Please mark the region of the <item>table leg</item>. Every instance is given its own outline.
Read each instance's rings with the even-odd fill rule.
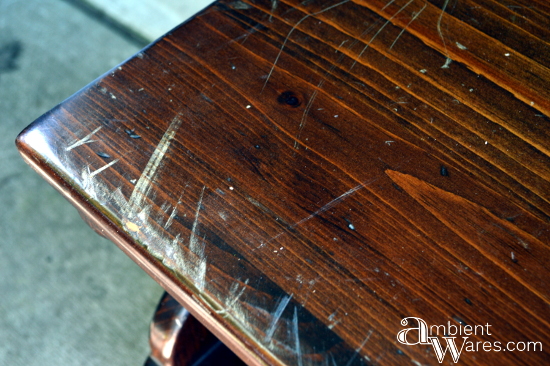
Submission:
[[[144,366],[204,366],[221,364],[239,366],[245,364],[235,355],[170,295],[165,292],[162,297],[154,315],[150,330],[150,339],[151,353]]]

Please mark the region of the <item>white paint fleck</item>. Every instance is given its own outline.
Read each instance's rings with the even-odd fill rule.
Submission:
[[[422,72],[420,73],[426,74],[427,72],[427,70],[426,69],[422,69],[418,71]]]
[[[456,42],[457,47],[462,50],[467,50],[467,47],[458,42]]]
[[[251,107],[251,105],[248,105],[247,104],[246,109],[250,109]]]
[[[451,63],[452,63],[453,60],[451,58],[447,57],[445,62],[443,66],[441,68],[445,69],[449,68]]]
[[[339,310],[335,310],[330,316],[329,314],[328,320],[332,323],[328,325],[329,330],[330,329],[332,329],[342,321],[336,318],[338,311]]]
[[[504,56],[509,57],[510,55],[510,53],[505,53]]]

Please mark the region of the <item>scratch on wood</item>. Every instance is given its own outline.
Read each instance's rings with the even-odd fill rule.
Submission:
[[[338,309],[337,308],[330,316],[329,314],[328,320],[332,323],[328,325],[329,330],[330,329],[332,329],[342,321],[336,318],[338,311]]]
[[[187,183],[183,190],[178,199],[178,201],[174,207],[169,217],[164,226],[165,229],[168,229],[171,225],[173,221],[173,220],[176,216],[178,211],[177,212],[177,208],[181,203],[181,199],[184,194],[186,189],[188,186],[188,184]]]
[[[349,190],[326,204],[308,216],[291,225],[288,229],[293,229],[306,222],[318,215],[328,210],[341,201],[345,198],[354,193],[360,189],[371,183],[374,180],[370,180],[362,183]],[[276,239],[288,231],[284,230],[267,241],[266,244]]]
[[[338,3],[321,10],[317,12],[308,14],[299,20],[291,29],[288,33],[278,53],[261,90],[263,92],[273,72],[286,44],[288,41],[291,35],[298,26],[309,17],[316,16],[330,10],[342,5],[352,0],[345,0]]]
[[[392,0],[388,2],[381,10],[382,11],[383,11],[393,3],[396,1],[394,0]]]
[[[67,151],[69,151],[77,147],[87,143],[91,143],[97,141],[95,140],[90,140],[92,136],[102,129],[102,125],[94,130],[89,134],[80,140],[72,144],[64,149]]]
[[[116,160],[114,160],[108,164],[104,166],[103,167],[98,169],[90,174],[89,175],[88,177],[91,178],[112,166],[119,161],[118,160],[117,158]]]
[[[299,145],[299,141],[301,133],[305,125],[305,123],[307,116],[316,97],[318,92],[319,91],[315,90],[309,100],[303,113],[301,121],[299,127],[299,129],[294,142],[294,149],[298,149]],[[321,87],[324,81],[321,81],[317,87]]]
[[[305,126],[306,119],[309,112],[318,93],[318,92],[323,86],[326,80],[325,78],[333,72],[337,65],[340,65],[343,60],[345,55],[341,54],[337,62],[333,63],[329,70],[325,73],[325,77],[318,83],[317,88],[312,94],[302,115],[302,118],[299,126],[299,130],[296,136],[294,143],[294,148],[298,150],[300,137],[302,131]],[[343,40],[335,52],[339,52],[341,48],[348,40]]]
[[[235,283],[231,288],[229,293],[233,294],[233,298],[229,304],[228,303],[227,308],[231,309],[236,303],[242,295],[246,289],[247,284],[248,286],[249,279],[248,279],[244,281],[244,284],[238,294],[235,294],[237,290],[239,287],[238,283]]]
[[[445,40],[441,29],[441,25],[442,19],[446,9],[449,2],[449,0],[445,0],[444,4],[443,5],[442,10],[437,22],[437,29],[444,46],[445,52],[447,59],[442,67],[443,68],[449,68],[448,63],[450,63],[448,60],[452,61],[449,56]]]
[[[200,211],[202,203],[204,193],[206,186],[203,186],[197,206],[195,217],[192,227],[189,242],[191,251],[195,252],[195,249],[198,249],[200,244],[196,234],[200,215]]]
[[[297,309],[298,308],[294,307],[293,322],[292,321],[293,332],[295,344],[295,350],[297,361],[299,366],[303,366],[302,354],[300,344],[299,331],[298,322]]]
[[[272,22],[273,15],[275,11],[277,8],[278,4],[278,0],[271,0],[271,10],[269,18],[269,22]]]
[[[346,365],[346,366],[350,366],[362,349],[368,341],[370,338],[373,332],[374,331],[370,330],[367,335],[367,336],[360,346],[355,350],[356,352],[352,358],[350,359]]]
[[[366,50],[367,50],[374,40],[382,31],[395,17],[409,6],[415,0],[410,0],[387,20],[373,36],[370,40],[361,51],[355,60],[352,64],[349,70],[350,71],[356,64]]]
[[[427,1],[425,1],[425,3],[423,7],[416,13],[414,14],[412,18],[409,22],[402,30],[395,39],[389,48],[391,50],[396,43],[397,41],[408,28],[412,23],[412,22],[416,20],[420,14],[424,11],[427,6]]]
[[[270,342],[273,336],[276,329],[276,326],[280,318],[286,307],[294,295],[292,293],[291,295],[285,296],[281,299],[277,306],[275,313],[274,313],[269,326],[267,330],[266,335],[264,339],[265,344],[266,343]]]
[[[173,207],[172,211],[164,226],[165,229],[168,229],[171,225],[175,216],[177,215],[177,207]]]
[[[182,122],[181,116],[178,114],[171,123],[154,151],[145,168],[134,188],[134,189],[128,201],[126,209],[126,214],[133,212],[141,206],[145,198],[148,194],[151,188],[152,183],[156,176],[159,167],[174,137]]]

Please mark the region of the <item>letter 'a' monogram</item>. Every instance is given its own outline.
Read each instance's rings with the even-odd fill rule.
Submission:
[[[409,317],[402,319],[401,326],[407,326],[409,322],[409,319],[414,319],[418,323],[418,327],[406,328],[398,332],[397,337],[398,341],[403,344],[408,345],[427,344],[431,344],[428,340],[428,327],[426,323],[423,319],[416,317]],[[410,331],[417,331],[418,337],[418,341],[414,342],[410,342],[407,340],[407,336]]]

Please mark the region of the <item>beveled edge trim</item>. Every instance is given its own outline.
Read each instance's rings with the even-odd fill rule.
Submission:
[[[44,179],[67,199],[82,215],[86,215],[88,219],[104,232],[105,236],[116,245],[151,277],[158,283],[209,330],[249,366],[263,366],[276,365],[285,366],[280,361],[267,352],[260,353],[272,363],[268,363],[250,348],[243,340],[239,338],[214,318],[209,311],[193,300],[193,297],[176,284],[173,276],[153,261],[149,261],[147,257],[153,258],[144,248],[134,243],[121,231],[110,223],[98,218],[104,215],[92,216],[88,210],[96,210],[92,205],[79,201],[76,197],[81,195],[72,194],[70,187],[62,185],[46,172],[37,160],[25,152],[23,146],[24,132],[17,137],[16,142],[19,152],[26,163],[30,166]],[[263,349],[261,345],[258,350]]]

